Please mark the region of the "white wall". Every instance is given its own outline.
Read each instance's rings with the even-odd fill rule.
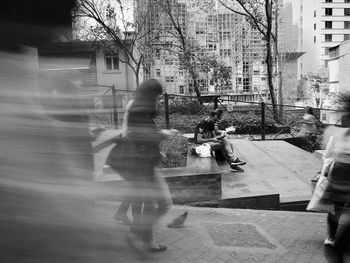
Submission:
[[[105,57],[103,52],[97,52],[96,57],[97,82],[98,85],[106,85],[110,86],[115,85],[116,89],[130,90],[131,91],[136,89],[136,82],[134,73],[128,65],[119,61],[119,70],[106,70]]]
[[[340,49],[339,51],[340,55],[339,64],[339,92],[343,93],[347,93],[350,92],[350,41],[347,41],[343,43],[345,44],[340,45]]]
[[[328,62],[329,74],[329,82],[332,82],[339,81],[339,60],[337,59],[335,59]]]

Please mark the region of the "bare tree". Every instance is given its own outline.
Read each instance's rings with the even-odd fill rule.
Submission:
[[[144,8],[133,14],[131,13],[132,7],[127,6],[130,1],[114,0],[77,0],[77,7],[74,13],[74,17],[80,38],[87,40],[93,41],[95,48],[103,50],[117,56],[120,61],[127,64],[131,69],[135,76],[136,84],[138,87],[140,80],[140,74],[143,66],[149,55],[160,29],[159,27],[145,28],[147,20],[150,14],[150,8],[147,8],[151,1],[145,0],[143,1]],[[125,52],[125,56],[120,55],[120,50]]]
[[[278,2],[275,0],[232,0],[228,1],[222,0],[218,0],[222,5],[234,13],[245,17],[252,27],[260,32],[264,39],[266,47],[266,55],[267,75],[269,91],[271,99],[273,110],[274,119],[278,121],[278,113],[276,99],[273,82],[273,45],[275,42],[274,48],[276,52],[276,55],[278,55],[277,44],[277,40],[276,36],[273,32],[274,12],[277,12],[278,5],[273,5]],[[233,4],[228,4],[229,1]]]
[[[155,0],[163,11],[166,16],[172,27],[171,29],[165,29],[165,34],[169,34],[167,36],[175,40],[175,42],[172,42],[167,49],[170,54],[175,54],[180,62],[180,67],[184,68],[188,73],[191,78],[194,90],[198,99],[199,103],[202,104],[202,100],[198,81],[200,77],[201,66],[206,53],[204,49],[198,44],[195,38],[189,36],[186,27],[184,17],[181,13],[185,9],[181,9],[181,5],[175,1],[169,0]]]

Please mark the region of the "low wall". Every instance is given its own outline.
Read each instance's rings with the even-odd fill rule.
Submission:
[[[196,174],[194,175],[183,175],[167,176],[166,178],[173,200],[173,204],[185,204],[193,202],[198,202],[211,201],[218,202],[221,198],[221,174]]]

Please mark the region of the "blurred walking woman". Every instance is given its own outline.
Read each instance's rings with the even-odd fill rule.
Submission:
[[[349,222],[344,222],[341,228],[339,223],[341,215],[344,215],[350,202],[350,96],[345,103],[345,112],[342,118],[342,128],[333,127],[329,132],[333,137],[334,143],[330,150],[330,156],[334,161],[333,168],[330,172],[328,177],[329,181],[329,184],[326,190],[326,197],[335,203],[335,215],[329,214],[327,219],[328,227],[328,236],[324,243],[326,245],[335,246],[341,254],[344,253],[348,242],[344,240],[350,238],[348,237],[349,231]]]
[[[131,227],[132,232],[136,234],[131,241],[134,242],[136,237],[141,237],[143,244],[143,248],[147,251],[154,252],[166,250],[166,246],[156,243],[153,239],[153,226],[159,218],[167,212],[171,204],[171,197],[168,187],[163,178],[157,175],[154,168],[158,165],[161,157],[159,143],[175,132],[171,130],[160,130],[155,124],[154,119],[156,116],[156,102],[157,98],[162,92],[162,86],[157,80],[149,79],[142,83],[139,88],[135,91],[135,98],[130,107],[127,124],[127,137],[133,144],[136,153],[134,157],[132,170],[135,176],[141,180],[138,183],[140,189],[133,194],[139,197],[135,199],[143,203],[142,213],[135,213],[133,208],[133,222]],[[132,206],[136,205],[134,200]]]

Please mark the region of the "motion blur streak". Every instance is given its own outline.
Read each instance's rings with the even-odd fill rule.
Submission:
[[[36,49],[22,48],[21,52],[0,52],[0,201],[0,262],[103,262],[105,255],[118,252],[118,245],[102,253],[102,247],[109,246],[103,224],[98,222],[93,211],[94,200],[98,200],[101,193],[105,194],[106,189],[100,190],[93,183],[93,160],[87,115],[79,96],[79,90],[74,83],[74,74],[63,71],[52,73],[39,73]]]

